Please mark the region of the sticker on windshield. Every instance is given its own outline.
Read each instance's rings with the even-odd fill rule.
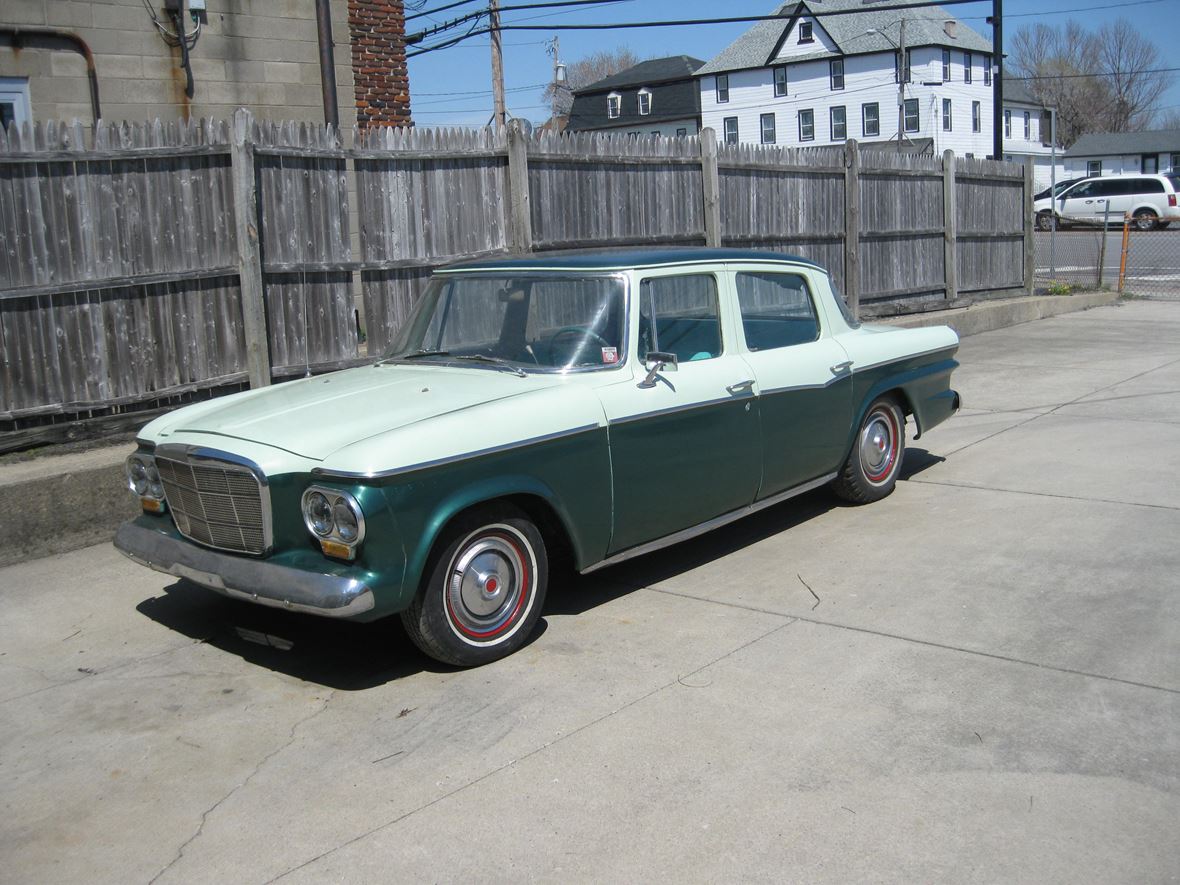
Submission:
[[[618,362],[618,355],[617,348],[609,346],[607,347],[602,347],[601,352],[602,362],[605,364],[613,364]]]

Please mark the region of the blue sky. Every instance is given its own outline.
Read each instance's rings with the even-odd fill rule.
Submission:
[[[748,23],[600,31],[506,31],[503,38],[506,97],[511,114],[540,122],[549,116],[540,93],[552,76],[552,60],[546,53],[546,42],[558,35],[562,59],[568,63],[598,50],[627,46],[641,58],[685,54],[708,60],[749,27]],[[485,125],[491,116],[490,51],[487,35],[409,60],[413,116],[418,126]],[[1180,0],[1114,0],[1101,4],[1093,0],[1009,0],[1005,5],[1006,45],[1016,28],[1039,21],[1057,25],[1073,18],[1089,27],[1121,16],[1130,20],[1154,41],[1167,67],[1180,65],[1175,53],[1166,48],[1180,46]],[[501,22],[534,25],[641,21],[770,14],[779,4],[774,0],[623,0],[598,6],[506,12]],[[990,28],[984,21],[992,6],[990,0],[945,8],[990,39]],[[407,22],[408,33],[486,6],[486,0],[478,0],[457,8]],[[1179,71],[1161,104],[1180,111],[1180,75]],[[448,0],[427,0],[426,10],[448,4]],[[503,7],[530,0],[500,0]]]

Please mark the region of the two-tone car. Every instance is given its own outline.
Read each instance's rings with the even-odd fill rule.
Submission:
[[[117,531],[116,546],[137,562],[240,599],[327,616],[365,620],[400,614],[410,636],[426,654],[455,665],[483,664],[520,648],[539,621],[555,554],[583,574],[680,541],[823,485],[859,504],[890,494],[902,463],[909,417],[916,437],[953,415],[960,398],[949,386],[959,339],[949,327],[903,329],[855,323],[825,269],[805,259],[765,252],[696,249],[535,255],[466,263],[437,271],[386,354],[361,367],[261,388],[181,408],[146,425],[127,464],[128,482],[144,511]]]

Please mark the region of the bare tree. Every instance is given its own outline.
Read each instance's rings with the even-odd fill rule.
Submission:
[[[1152,127],[1156,129],[1175,130],[1180,130],[1180,109],[1173,108],[1161,113]]]
[[[601,50],[567,65],[566,83],[562,85],[552,83],[547,86],[544,92],[544,99],[551,105],[553,116],[568,114],[572,105],[572,92],[593,84],[593,83],[638,64],[641,59],[628,47],[620,47],[613,50]]]
[[[1014,36],[1007,68],[1015,78],[1026,78],[1029,89],[1039,100],[1057,109],[1058,136],[1067,147],[1085,132],[1126,131],[1147,128],[1156,116],[1159,98],[1172,82],[1169,74],[1151,72],[1161,66],[1158,50],[1123,18],[1090,32],[1073,20],[1059,27],[1040,24],[1020,29]]]

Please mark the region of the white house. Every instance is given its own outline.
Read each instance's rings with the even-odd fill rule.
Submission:
[[[936,153],[949,149],[964,157],[990,157],[993,146],[992,43],[938,7],[897,9],[898,0],[808,0],[802,3],[786,2],[775,12],[784,19],[759,22],[696,72],[701,92],[702,125],[713,128],[725,142],[803,146],[839,144],[853,137],[862,144],[897,145],[899,128],[903,150]],[[1013,136],[1005,142],[1005,154],[1014,158],[1041,151],[1041,107],[1027,104],[1028,92],[1022,89],[1011,107],[1004,101]],[[904,78],[898,70],[902,46],[906,60]]]
[[[1125,173],[1180,173],[1180,129],[1122,133],[1096,133],[1084,135],[1065,153],[1066,173],[1070,176],[1092,176]]]

